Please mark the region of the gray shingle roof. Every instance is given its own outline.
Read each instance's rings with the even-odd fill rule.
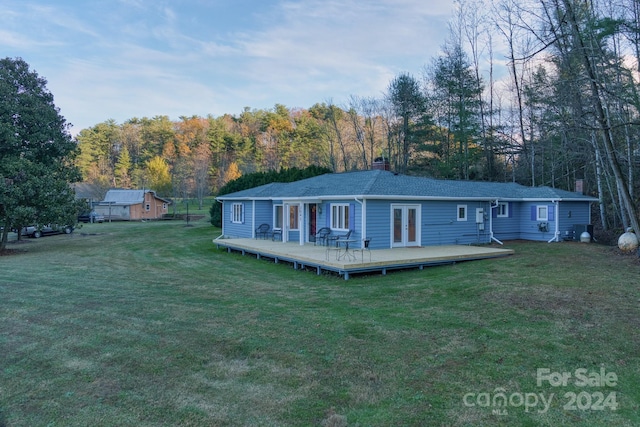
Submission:
[[[578,193],[547,187],[528,187],[512,183],[442,180],[423,177],[408,176],[380,170],[327,174],[289,183],[273,183],[217,197],[221,200],[258,199],[335,199],[356,197],[379,198],[452,199],[467,200],[471,199],[494,200],[570,200],[593,201],[598,199]]]
[[[158,197],[153,190],[124,190],[112,189],[107,192],[104,199],[101,203],[105,203],[121,205],[133,205],[143,203],[144,199],[144,195],[149,192],[153,194],[156,198],[166,202],[170,202],[168,200]]]

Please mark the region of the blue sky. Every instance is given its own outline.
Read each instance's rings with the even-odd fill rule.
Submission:
[[[180,116],[238,114],[245,108],[268,109],[279,103],[291,108],[308,108],[318,102],[346,103],[350,95],[380,97],[393,77],[405,71],[419,78],[423,67],[435,57],[446,39],[454,0],[72,0],[0,0],[0,57],[22,57],[45,80],[63,116],[74,125],[73,133],[111,118],[120,123],[132,117],[167,115],[176,121]]]

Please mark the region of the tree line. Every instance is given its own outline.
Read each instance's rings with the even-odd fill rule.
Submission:
[[[640,50],[640,6],[636,0],[540,0],[458,0],[449,33],[437,57],[431,59],[415,75],[408,72],[398,74],[379,97],[352,96],[340,106],[327,99],[305,109],[276,104],[272,109],[245,109],[238,115],[180,117],[176,122],[165,116],[131,119],[120,125],[110,120],[80,132],[76,139],[81,150],[76,163],[86,180],[106,187],[150,187],[167,196],[203,198],[208,193],[216,194],[227,182],[246,174],[317,165],[335,172],[369,169],[375,158],[386,158],[394,171],[449,179],[511,181],[533,186],[543,185],[572,190],[577,179],[583,180],[586,191],[600,198],[596,221],[605,229],[631,226],[638,230],[639,109],[638,82]]]
[[[302,169],[295,168],[287,169],[282,169],[278,171],[256,172],[250,173],[239,177],[226,183],[217,193],[219,195],[229,194],[235,192],[256,187],[270,183],[276,182],[287,183],[301,180],[332,172],[329,168],[312,165]],[[214,226],[222,227],[222,208],[220,203],[213,203],[210,209],[210,221]]]

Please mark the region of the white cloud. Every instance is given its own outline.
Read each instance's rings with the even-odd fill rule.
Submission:
[[[258,0],[252,2],[187,0],[180,5],[152,0],[121,0],[108,4],[98,0],[87,0],[86,7],[80,8],[70,2],[52,3],[45,0],[28,0],[23,6],[13,5],[0,17],[0,48],[19,53],[47,79],[64,116],[78,127],[88,127],[112,117],[120,122],[129,118],[164,114],[176,119],[179,115],[239,113],[243,107],[269,108],[278,103],[293,107],[307,107],[333,98],[337,103],[345,102],[350,95],[379,97],[393,77],[402,71],[418,74],[443,43],[453,0],[427,4],[422,0],[311,0],[262,2]]]

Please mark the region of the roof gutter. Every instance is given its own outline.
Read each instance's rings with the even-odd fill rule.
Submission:
[[[266,200],[264,201],[273,200],[311,202],[325,200],[349,200],[360,199],[364,200],[365,198],[375,200],[409,200],[413,201],[417,200],[426,201],[477,201],[490,202],[494,200],[487,197],[458,197],[436,196],[409,196],[405,195],[401,196],[389,195],[390,196],[382,195],[342,195],[338,196],[330,195],[320,195],[322,196],[300,197],[284,197],[280,196],[258,197],[245,196],[239,197],[220,197],[215,199],[224,201],[229,200]]]

